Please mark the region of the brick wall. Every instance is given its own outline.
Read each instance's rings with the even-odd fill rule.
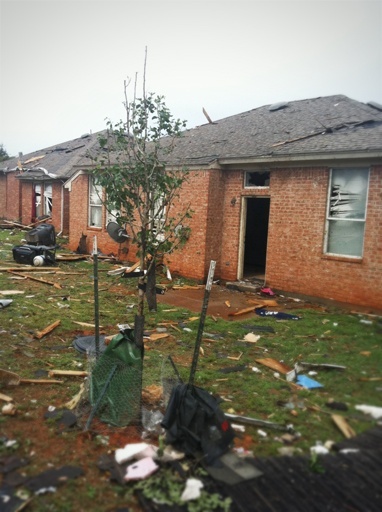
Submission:
[[[382,211],[382,168],[373,167],[370,176],[369,196],[363,259],[359,260],[327,256],[323,254],[327,193],[329,178],[329,169],[296,169],[271,171],[271,202],[266,272],[267,284],[273,288],[314,296],[333,299],[338,301],[380,308],[382,303]]]
[[[34,197],[33,188],[33,182],[21,182],[21,224],[27,225],[33,222],[34,218],[32,217]]]
[[[10,172],[1,177],[0,187],[0,196],[1,194],[0,203],[0,215],[6,219],[19,222],[21,221],[21,183],[16,177],[16,172]]]
[[[275,289],[379,308],[382,302],[382,169],[381,165],[371,169],[364,249],[364,255],[361,261],[347,258],[337,258],[324,255],[323,250],[329,169],[323,167],[279,169],[271,170],[270,188],[243,189],[243,170],[214,170],[191,172],[191,180],[182,187],[181,206],[190,203],[193,211],[192,219],[186,222],[191,226],[191,236],[184,248],[169,255],[168,260],[172,274],[205,281],[211,259],[216,260],[215,278],[228,281],[237,279],[243,198],[265,196],[270,198],[270,211],[268,237],[266,277],[267,284]],[[82,174],[74,181],[70,195],[70,249],[76,250],[82,233],[88,235],[88,251],[92,248],[93,236],[97,234],[98,246],[105,254],[112,253],[131,262],[135,260],[135,252],[132,246],[127,254],[118,253],[122,247],[113,242],[105,230],[88,227],[88,177]]]
[[[97,237],[97,244],[98,250],[105,254],[112,254],[123,261],[135,261],[135,253],[129,254],[129,243],[118,244],[111,239],[105,229],[88,226],[88,207],[89,185],[89,176],[85,174],[81,174],[74,179],[72,183],[70,192],[68,191],[70,206],[70,216],[68,220],[69,230],[69,237],[68,248],[73,251],[77,250],[82,235],[86,235],[87,247],[87,251],[90,253],[93,247],[94,237]],[[106,222],[106,212],[103,210],[102,225],[105,226]]]
[[[0,219],[2,219],[6,218],[6,204],[7,198],[6,194],[7,184],[7,176],[3,174],[0,174]]]

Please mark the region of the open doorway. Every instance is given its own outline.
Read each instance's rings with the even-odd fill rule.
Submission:
[[[262,197],[257,197],[253,198],[246,198],[245,234],[243,252],[243,277],[247,279],[254,279],[265,280],[266,260],[270,203],[270,198]]]

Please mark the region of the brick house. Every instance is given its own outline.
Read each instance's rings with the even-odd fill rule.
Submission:
[[[63,185],[76,170],[76,162],[97,139],[96,135],[85,135],[76,139],[25,155],[14,157],[0,163],[0,218],[18,222],[24,225],[28,225],[36,221],[38,217],[49,216],[58,233],[69,234],[69,225],[70,213],[68,192]]]
[[[191,180],[182,188],[182,201],[190,201],[194,213],[190,223],[191,235],[185,247],[169,257],[170,272],[201,280],[205,280],[211,259],[216,260],[215,277],[225,281],[236,281],[248,277],[258,277],[273,289],[382,309],[382,106],[374,103],[364,104],[339,95],[265,106],[185,131],[166,165],[176,167],[185,164],[190,171]],[[63,187],[69,198],[69,248],[75,250],[82,235],[87,235],[89,249],[93,235],[97,235],[99,249],[106,253],[111,252],[133,262],[134,248],[113,242],[105,230],[108,216],[96,198],[88,171],[92,164],[82,150]]]

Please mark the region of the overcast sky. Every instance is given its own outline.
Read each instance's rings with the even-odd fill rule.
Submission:
[[[115,122],[123,118],[124,80],[136,74],[142,78],[145,46],[148,50],[146,90],[163,95],[167,106],[175,117],[186,120],[189,128],[206,123],[203,106],[213,121],[267,104],[338,94],[343,94],[362,102],[374,101],[382,104],[382,0],[97,0],[0,0],[0,72],[0,124],[0,142],[9,155],[24,154],[104,129],[108,118]]]

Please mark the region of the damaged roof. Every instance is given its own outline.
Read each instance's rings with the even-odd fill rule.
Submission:
[[[216,160],[221,164],[263,159],[268,160],[294,159],[302,155],[315,158],[321,155],[368,153],[374,152],[382,158],[382,105],[361,103],[342,95],[338,95],[264,106],[186,131],[184,137],[176,142],[176,148],[171,157],[171,164],[182,160],[190,164],[207,164]]]
[[[0,163],[0,172],[5,173],[15,171],[22,171],[17,177],[23,180],[45,180],[60,179],[64,181],[72,176],[76,171],[76,163],[83,158],[88,150],[94,145],[98,143],[98,133],[94,134],[87,134],[75,139],[24,155],[13,157]]]
[[[343,95],[335,95],[325,97],[278,103],[261,107],[184,131],[183,136],[175,141],[174,151],[166,157],[166,164],[177,166],[181,165],[201,167],[216,163],[220,165],[255,164],[267,164],[286,162],[329,160],[343,158],[377,158],[382,159],[382,105],[371,103],[366,104],[349,98]],[[23,156],[21,161],[24,172],[19,177],[23,179],[70,179],[78,169],[90,168],[94,165],[88,154],[98,155],[100,151],[98,139],[99,132]],[[15,157],[2,163],[4,172],[17,169],[19,158]],[[163,138],[164,146],[169,139]]]

